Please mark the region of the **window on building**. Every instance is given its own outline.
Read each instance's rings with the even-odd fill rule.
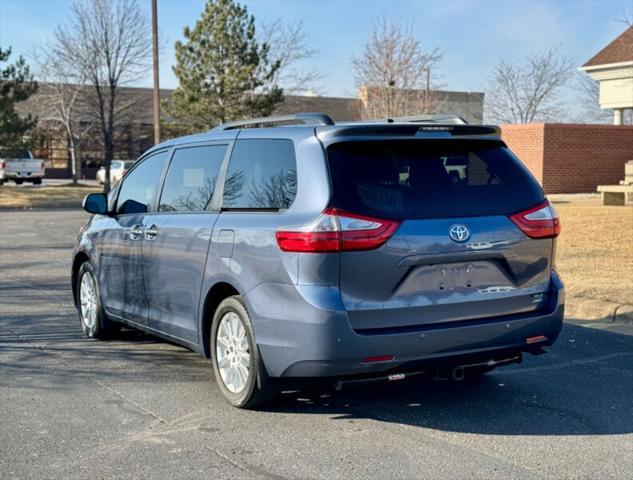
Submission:
[[[197,212],[204,211],[209,209],[216,183],[219,170],[226,152],[227,145],[212,145],[210,146],[202,146],[182,148],[175,151],[167,173],[159,205],[159,211],[166,212]]]
[[[295,198],[297,185],[296,162],[293,143],[289,140],[238,140],[234,147],[227,173],[224,189],[223,208],[232,209],[264,209],[275,210],[288,208]]]

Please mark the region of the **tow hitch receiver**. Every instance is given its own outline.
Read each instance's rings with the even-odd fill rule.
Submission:
[[[452,380],[455,381],[460,381],[464,380],[465,376],[463,367],[457,367],[452,370]]]

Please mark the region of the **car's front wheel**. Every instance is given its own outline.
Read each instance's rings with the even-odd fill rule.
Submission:
[[[120,324],[110,321],[106,316],[102,306],[98,286],[94,272],[89,262],[84,262],[80,268],[77,276],[76,293],[77,302],[79,317],[82,329],[85,335],[90,338],[106,338],[120,330]]]
[[[228,298],[221,302],[216,311],[212,322],[210,343],[211,347],[211,357],[216,381],[224,397],[234,406],[240,408],[252,408],[268,401],[275,395],[276,391],[272,381],[268,376],[261,360],[255,340],[249,315],[240,296],[236,295]]]

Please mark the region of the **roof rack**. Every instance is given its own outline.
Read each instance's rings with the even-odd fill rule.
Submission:
[[[214,127],[211,131],[223,131],[242,128],[253,128],[269,126],[288,123],[292,124],[301,123],[307,125],[327,126],[334,125],[334,121],[327,114],[315,112],[309,112],[305,113],[298,113],[294,114],[264,117],[225,123]]]
[[[407,123],[425,123],[458,124],[464,125],[469,123],[466,120],[459,116],[454,114],[427,114],[423,115],[396,117],[387,120],[388,123],[396,123],[400,122]]]

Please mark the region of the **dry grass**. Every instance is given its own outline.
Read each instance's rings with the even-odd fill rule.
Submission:
[[[4,185],[0,187],[0,208],[22,208],[26,209],[39,208],[79,208],[84,197],[89,193],[103,191],[100,187],[81,185],[75,186],[63,185],[43,187],[31,186],[22,186]]]
[[[561,218],[562,232],[558,240],[557,265],[566,287],[568,295],[584,297],[629,304],[633,304],[633,207],[629,205],[625,206],[601,206],[599,197],[576,197],[568,196],[553,200]]]

